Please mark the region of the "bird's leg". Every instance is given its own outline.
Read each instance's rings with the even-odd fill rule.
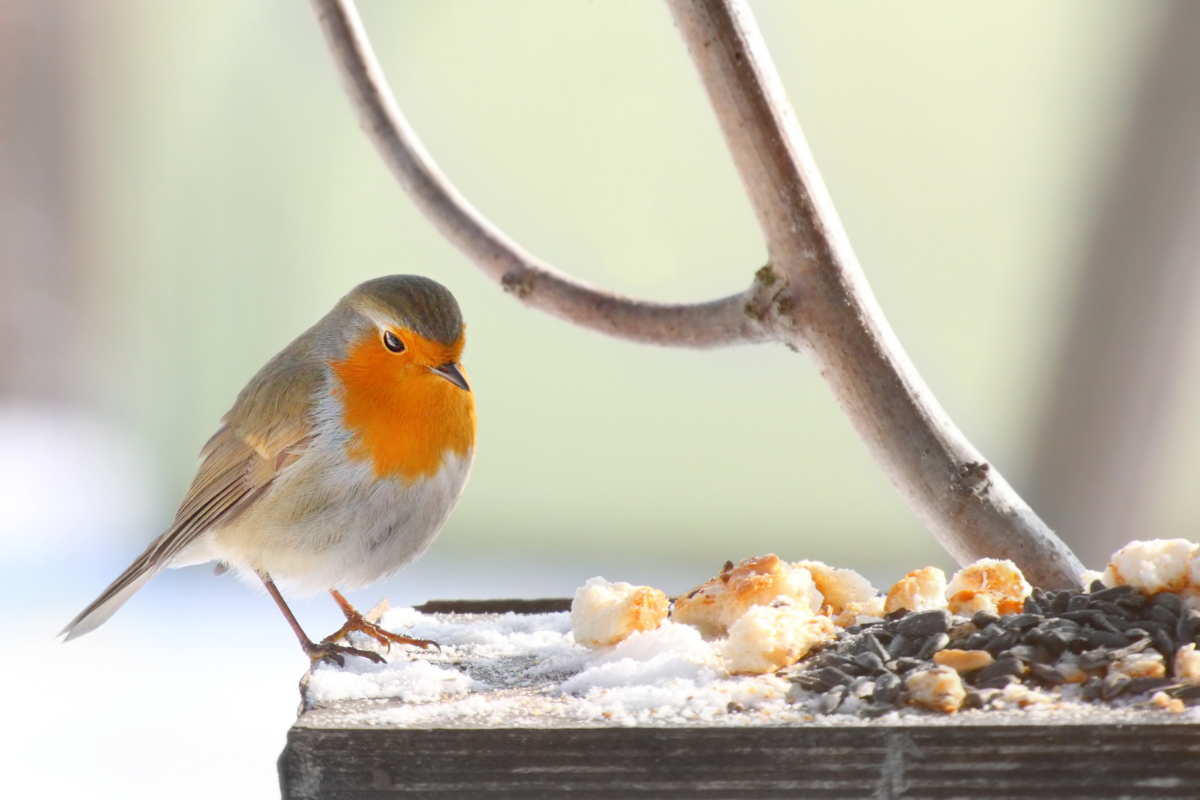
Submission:
[[[284,615],[296,635],[305,654],[314,662],[323,659],[329,659],[344,667],[344,654],[356,655],[378,663],[386,663],[385,659],[377,653],[335,644],[330,639],[315,644],[306,635],[272,580],[267,573],[260,571],[258,574],[267,590]]]
[[[322,644],[335,642],[351,631],[357,631],[368,635],[389,649],[392,643],[412,645],[427,649],[431,646],[441,649],[436,642],[408,637],[390,632],[385,630],[375,623],[367,620],[335,589],[331,589],[330,594],[341,609],[347,621],[338,631],[322,640]]]

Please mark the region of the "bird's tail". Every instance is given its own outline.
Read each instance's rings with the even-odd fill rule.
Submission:
[[[161,558],[155,558],[155,549],[153,545],[132,564],[94,601],[69,623],[60,633],[68,641],[90,632],[105,622],[131,597],[151,579],[164,569],[166,565]]]

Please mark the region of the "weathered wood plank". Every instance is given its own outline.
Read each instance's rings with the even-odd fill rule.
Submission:
[[[572,598],[550,598],[528,599],[510,598],[508,599],[462,600],[432,600],[414,607],[419,612],[428,614],[439,613],[472,614],[501,613],[538,614],[570,611]]]
[[[347,800],[400,797],[476,798],[607,797],[703,798],[732,796],[830,798],[1105,798],[1194,798],[1200,795],[1200,726],[1192,724],[933,726],[866,724],[839,727],[719,728],[461,729],[455,730],[294,728],[278,764],[284,800]]]

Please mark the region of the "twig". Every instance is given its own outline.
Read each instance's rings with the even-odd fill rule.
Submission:
[[[352,101],[360,122],[390,170],[414,202],[450,242],[457,247],[486,274],[523,303],[563,319],[612,336],[653,344],[701,348],[766,341],[769,337],[759,322],[744,313],[748,303],[755,303],[756,287],[734,296],[702,304],[658,304],[631,299],[595,288],[561,273],[515,243],[476,210],[441,173],[398,108],[372,50],[356,10],[351,0],[312,0],[346,90]]]
[[[528,254],[479,215],[440,174],[397,109],[350,0],[313,0],[328,42],[364,128],[403,187],[443,233],[486,273],[529,305],[610,335],[657,344],[700,347],[771,339],[810,353],[869,449],[907,501],[948,551],[963,564],[985,556],[1013,559],[1035,583],[1049,589],[1076,585],[1083,567],[954,426],[927,389],[897,341],[871,293],[823,185],[749,9],[742,0],[667,0],[695,61],[767,241],[771,260],[744,294],[699,306],[662,306],[627,300],[578,283]]]

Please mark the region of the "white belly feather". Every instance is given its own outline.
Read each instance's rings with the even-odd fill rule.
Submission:
[[[313,593],[333,588],[358,589],[391,574],[423,553],[440,531],[465,487],[471,468],[473,449],[462,458],[447,450],[440,472],[409,484],[398,478],[375,479],[370,463],[348,461],[345,455],[346,435],[333,421],[340,418],[340,409],[326,407],[318,415],[317,432],[306,452],[274,480],[269,490],[232,524],[205,532],[172,562],[172,568],[217,560],[244,573],[263,570],[284,588],[297,593]]]

